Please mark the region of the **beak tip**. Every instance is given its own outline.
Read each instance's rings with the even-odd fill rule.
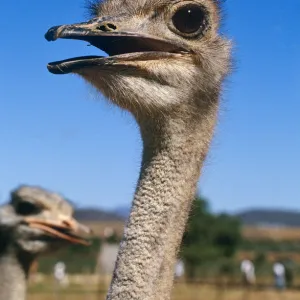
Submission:
[[[55,41],[58,37],[58,28],[62,26],[53,26],[55,27],[51,27],[47,32],[45,35],[45,39],[48,41]]]
[[[62,67],[58,67],[54,64],[48,64],[47,67],[48,71],[53,74],[58,75],[65,74],[70,73],[62,69]]]
[[[85,234],[92,235],[94,233],[92,229],[90,227],[83,225],[80,226],[81,231],[85,233]]]

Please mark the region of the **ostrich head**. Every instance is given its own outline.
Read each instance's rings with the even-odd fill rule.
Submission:
[[[73,210],[70,204],[59,195],[47,191],[38,187],[26,186],[22,186],[12,191],[10,202],[0,208],[0,237],[1,241],[0,252],[11,251],[18,254],[18,257],[35,257],[36,255],[55,250],[69,243],[88,245],[88,241],[84,237],[84,233],[89,233],[90,230],[72,218]]]
[[[59,38],[82,40],[108,53],[108,57],[92,56],[86,56],[48,63],[48,70],[55,74],[77,73],[101,91],[106,97],[119,106],[130,111],[136,116],[167,114],[174,112],[199,112],[198,108],[206,107],[219,92],[222,80],[228,71],[230,58],[230,43],[218,34],[220,10],[218,0],[139,0],[135,1],[117,0],[106,0],[98,3],[93,2],[90,7],[93,15],[92,19],[87,22],[77,24],[52,27],[45,36],[48,41],[53,41]]]

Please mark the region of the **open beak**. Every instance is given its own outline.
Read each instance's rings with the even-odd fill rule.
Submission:
[[[27,225],[33,228],[36,228],[44,231],[48,235],[52,237],[67,241],[74,244],[81,244],[87,246],[91,244],[85,236],[90,236],[92,232],[91,229],[72,218],[66,218],[63,220],[55,221],[51,221],[41,220],[37,218],[29,217],[24,220]]]
[[[83,40],[107,53],[110,57],[92,56],[77,57],[70,59],[49,63],[47,67],[49,71],[55,74],[65,74],[85,67],[111,65],[117,60],[130,60],[139,58],[143,60],[157,57],[159,52],[160,57],[175,54],[192,52],[188,49],[177,42],[162,39],[146,34],[133,31],[123,30],[110,19],[108,23],[108,18],[97,18],[84,23],[70,25],[56,26],[49,29],[45,36],[48,41],[54,41],[58,39],[68,39]]]

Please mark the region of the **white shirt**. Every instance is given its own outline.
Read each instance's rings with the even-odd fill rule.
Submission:
[[[253,273],[254,273],[254,267],[253,263],[249,260],[243,260],[241,264],[241,272],[246,274]]]
[[[66,267],[64,263],[62,262],[57,262],[59,263],[55,264],[54,269],[54,277],[59,281],[63,280],[65,276],[65,271]]]
[[[181,260],[179,261],[178,261],[175,267],[175,273],[176,277],[182,277],[184,274],[184,264]]]
[[[275,263],[273,266],[273,271],[275,275],[280,276],[284,276],[285,272],[285,266],[284,268],[283,264],[279,263]]]

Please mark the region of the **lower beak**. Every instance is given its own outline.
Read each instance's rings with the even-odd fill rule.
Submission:
[[[39,229],[44,231],[48,235],[64,240],[74,244],[80,244],[88,246],[90,243],[86,237],[87,235],[90,236],[92,232],[90,228],[78,222],[74,219],[66,219],[62,221],[48,221],[42,220],[35,218],[30,217],[25,219],[25,221],[30,227]]]

